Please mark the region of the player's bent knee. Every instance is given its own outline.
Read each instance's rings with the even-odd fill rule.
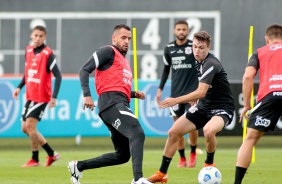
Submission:
[[[172,140],[179,140],[183,135],[180,136],[179,133],[171,129],[170,129],[168,133],[168,138]]]
[[[126,154],[128,153],[122,153],[124,154],[120,154],[118,155],[119,159],[118,159],[120,163],[119,164],[127,163],[130,159],[130,153]]]

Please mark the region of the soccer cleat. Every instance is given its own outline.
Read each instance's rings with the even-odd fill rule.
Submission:
[[[82,172],[80,172],[77,168],[77,161],[72,161],[68,163],[68,168],[71,174],[71,180],[72,184],[80,184],[79,179],[82,178]]]
[[[32,159],[30,160],[25,164],[20,167],[33,167],[40,166],[40,163]]]
[[[162,183],[166,183],[168,180],[167,174],[162,173],[161,171],[157,171],[157,172],[153,174],[153,175],[146,179],[149,181],[153,183],[159,182]]]
[[[190,153],[190,158],[188,163],[188,167],[191,168],[195,167],[196,163],[196,154],[194,153]]]
[[[60,155],[56,152],[55,151],[53,156],[47,156],[47,160],[44,166],[49,166],[54,162],[60,159]]]
[[[210,164],[206,163],[205,162],[203,167],[207,167],[211,166],[215,167],[217,165],[214,163]]]
[[[177,167],[180,168],[186,167],[187,166],[186,159],[185,157],[181,157],[179,163]]]
[[[152,183],[145,178],[141,177],[143,178],[139,178],[138,181],[134,181],[134,178],[131,183],[132,184],[154,184]]]

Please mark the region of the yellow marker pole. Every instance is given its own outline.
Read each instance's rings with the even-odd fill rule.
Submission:
[[[253,52],[253,37],[254,27],[252,26],[250,26],[249,41],[248,58],[248,63],[249,61],[249,60]],[[247,129],[247,121],[244,117],[243,137],[243,142],[245,138],[246,137]],[[255,108],[254,107],[254,88],[252,89],[251,98],[251,109]],[[252,163],[256,162],[255,161],[255,147],[253,147],[252,152]]]
[[[133,34],[132,38],[133,42],[133,52],[134,68],[134,91],[138,91],[138,77],[137,73],[138,75],[137,64],[137,52],[136,35],[136,28],[133,28]],[[135,115],[138,120],[138,98],[135,98],[134,105],[135,103]]]

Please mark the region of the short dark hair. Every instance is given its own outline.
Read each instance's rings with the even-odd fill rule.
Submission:
[[[186,27],[189,27],[187,21],[183,20],[177,20],[179,21],[175,22],[174,27],[176,27],[176,25],[180,24],[184,24],[188,26]]]
[[[118,31],[123,28],[129,31],[131,31],[131,28],[128,26],[124,24],[119,24],[115,26],[113,32]]]
[[[32,33],[34,30],[39,30],[45,33],[46,35],[46,28],[44,26],[38,25],[36,26],[32,29]]]
[[[273,24],[269,26],[268,26],[266,30],[266,37],[267,35],[270,39],[274,38],[278,38],[282,39],[282,25],[278,24]]]
[[[194,34],[194,38],[200,41],[205,42],[206,42],[209,47],[211,40],[211,36],[205,31],[201,31],[199,32],[198,32]]]

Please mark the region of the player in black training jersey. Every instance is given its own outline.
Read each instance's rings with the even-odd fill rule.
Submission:
[[[227,78],[227,75],[218,59],[213,54],[209,53],[211,36],[206,32],[202,31],[194,34],[193,45],[193,53],[198,64],[197,68],[199,72],[199,85],[197,89],[189,94],[174,98],[169,98],[161,102],[160,103],[160,107],[164,108],[173,106],[176,104],[192,102],[200,99],[199,103],[195,106],[191,107],[188,112],[177,120],[169,131],[169,135],[164,150],[162,162],[160,169],[155,174],[147,179],[153,183],[158,182],[167,182],[168,178],[167,177],[168,168],[173,157],[177,149],[178,140],[185,134],[198,129],[203,128],[204,135],[206,140],[206,147],[207,155],[204,166],[215,166],[214,159],[214,155],[216,148],[216,134],[222,130],[226,126],[230,124],[232,120],[234,112],[234,102]]]
[[[171,79],[171,97],[178,97],[189,93],[197,89],[198,85],[198,79],[197,72],[195,66],[195,60],[194,56],[192,52],[192,41],[187,39],[189,32],[188,23],[184,20],[180,20],[175,23],[174,29],[174,33],[176,37],[176,40],[170,43],[165,47],[163,59],[164,65],[162,76],[156,98],[158,104],[160,103],[163,89],[169,75],[170,69],[172,70]],[[196,151],[197,145],[198,131],[192,131],[189,136],[191,149],[189,163],[186,162],[185,151],[185,146],[184,137],[180,137],[178,145],[178,150],[180,155],[180,159],[178,167],[195,167],[196,163]],[[170,110],[174,120],[174,122],[188,110],[192,106],[188,103],[184,103],[182,104],[177,104],[170,108]]]

